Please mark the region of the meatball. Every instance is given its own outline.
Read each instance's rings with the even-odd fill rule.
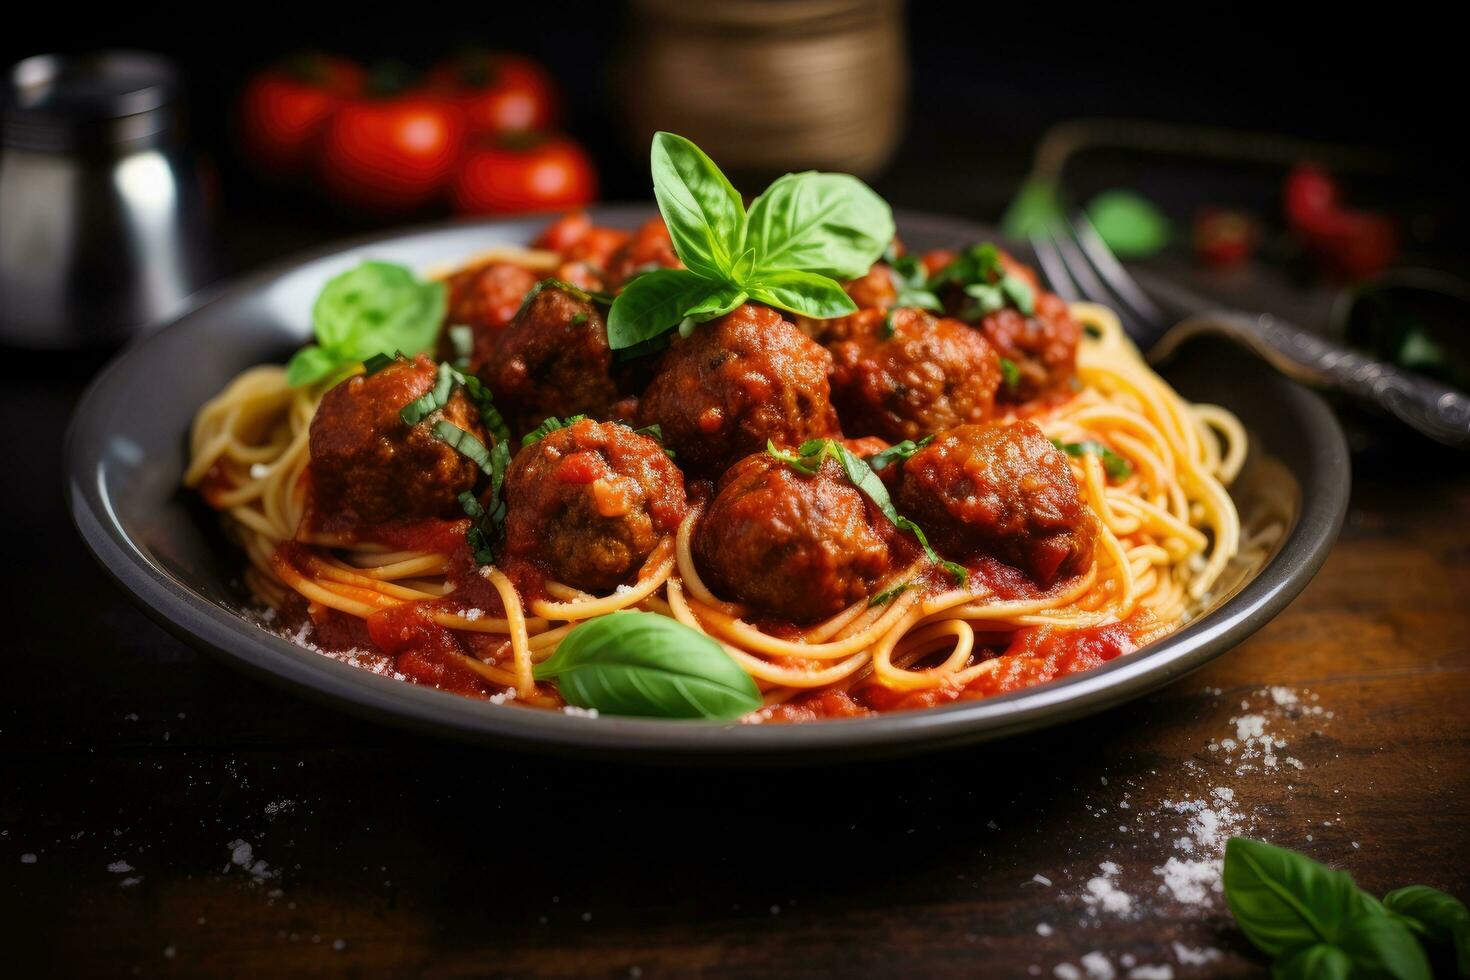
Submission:
[[[622,248],[617,251],[608,262],[606,270],[606,280],[610,288],[619,288],[637,274],[649,268],[680,268],[682,264],[675,253],[671,237],[662,217],[655,217],[640,227]]]
[[[445,325],[468,325],[472,330],[473,344],[469,359],[469,370],[476,371],[490,358],[496,338],[515,316],[526,295],[538,281],[538,276],[529,270],[510,262],[493,261],[455,272],[448,280],[448,312]],[[446,331],[441,339],[440,352],[443,360],[452,360],[456,355]]]
[[[977,325],[999,355],[1015,365],[1019,376],[1016,383],[1004,385],[997,394],[998,401],[1020,403],[1067,392],[1075,375],[1076,355],[1081,329],[1070,314],[1068,304],[1057,295],[1042,289],[1033,271],[1001,250],[998,259],[1008,275],[1017,276],[1031,286],[1034,296],[1033,312],[1028,315],[1009,305],[981,318]]]
[[[1081,499],[1067,459],[1031,421],[1008,424],[966,425],[943,433],[904,463],[898,494],[898,508],[927,532],[936,549],[961,561],[987,554],[1028,573],[1039,585],[1047,585],[1060,576],[1083,572],[1091,561],[1095,532],[1093,520]]]
[[[854,331],[863,329],[867,313],[874,310],[885,311],[892,307],[897,298],[897,292],[889,266],[877,262],[865,276],[846,282],[844,288],[858,309],[855,313],[828,319],[818,319],[797,315],[792,315],[792,320],[804,333],[821,343],[829,344],[835,341],[848,339]]]
[[[860,309],[886,309],[893,305],[897,298],[897,292],[889,265],[880,262],[873,265],[867,274],[857,279],[847,282],[844,287],[849,296]]]
[[[836,415],[831,405],[828,376],[832,365],[830,354],[770,308],[746,303],[722,318],[697,326],[689,337],[676,339],[660,360],[653,379],[639,400],[640,425],[659,424],[665,442],[676,451],[680,464],[691,472],[715,478],[740,458],[765,448],[767,441],[794,447],[809,439],[840,435]]]
[[[621,392],[614,378],[614,359],[607,342],[603,310],[584,294],[546,284],[530,300],[497,340],[493,355],[482,368],[479,376],[489,386],[497,405],[514,430],[526,433],[550,415],[567,416],[583,414],[605,419],[613,416]]]
[[[442,418],[486,442],[479,412],[461,390],[455,390],[445,406],[412,427],[404,423],[398,413],[409,403],[432,390],[436,382],[436,365],[421,355],[412,360],[401,358],[374,374],[351,377],[326,392],[311,423],[309,433],[310,477],[315,518],[338,518],[354,526],[403,519],[456,516],[461,513],[457,495],[474,487],[479,471],[475,463],[432,434],[432,424]]]
[[[816,474],[810,476],[763,452],[746,457],[727,472],[699,524],[693,544],[698,569],[713,592],[748,605],[762,614],[805,624],[829,616],[870,595],[892,568],[896,528],[846,477],[836,460],[825,459]]]
[[[832,398],[845,433],[856,435],[877,435],[892,441],[911,439],[964,424],[982,422],[990,416],[1001,377],[998,356],[980,333],[957,320],[935,318],[924,311],[904,308],[887,313],[871,308],[852,315],[847,338],[828,345],[835,364],[831,380]]]
[[[634,575],[662,538],[676,529],[687,509],[683,477],[657,442],[621,424],[585,420],[551,433],[515,455],[505,480],[505,548],[507,555],[532,560],[560,582],[587,591],[608,592]]]

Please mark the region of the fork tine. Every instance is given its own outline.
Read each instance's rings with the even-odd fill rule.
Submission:
[[[1082,300],[1082,294],[1068,273],[1067,268],[1053,241],[1049,236],[1041,234],[1033,234],[1030,238],[1031,245],[1047,281],[1054,292],[1069,302],[1077,302]]]
[[[1084,212],[1077,212],[1070,224],[1076,239],[1092,266],[1111,289],[1144,323],[1156,328],[1163,327],[1169,319],[1142,289],[1113,254]]]

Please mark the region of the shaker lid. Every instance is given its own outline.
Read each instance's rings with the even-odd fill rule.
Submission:
[[[178,75],[171,63],[157,55],[136,51],[115,50],[73,55],[42,54],[15,63],[4,76],[0,137],[6,145],[35,150],[67,149],[85,144],[112,143],[148,137],[165,130],[172,117],[171,108],[178,90]]]

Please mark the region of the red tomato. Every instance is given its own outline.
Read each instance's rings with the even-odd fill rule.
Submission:
[[[1254,248],[1258,235],[1255,221],[1242,212],[1208,206],[1197,213],[1194,225],[1194,242],[1196,254],[1203,263],[1214,268],[1227,268],[1237,266],[1247,259]]]
[[[464,143],[465,123],[459,107],[427,93],[410,91],[393,97],[357,100],[342,106],[325,129],[322,156],[323,173],[329,192],[342,203],[379,210],[407,211],[420,208],[438,199],[449,181]]]
[[[1326,171],[1312,164],[1299,164],[1289,173],[1284,186],[1285,210],[1289,223],[1295,230],[1310,232],[1321,227],[1327,219],[1337,211],[1339,206],[1339,190],[1337,184]]]
[[[455,99],[465,112],[471,134],[498,134],[548,130],[556,124],[558,113],[556,87],[550,76],[537,62],[525,57],[503,53],[471,52],[441,64],[429,74],[428,83],[435,90]]]
[[[255,75],[242,94],[240,110],[240,138],[249,155],[265,169],[279,175],[296,175],[305,171],[314,153],[321,133],[333,113],[346,101],[357,97],[364,88],[365,72],[358,64],[345,59],[319,54],[307,54]]]
[[[478,143],[465,153],[451,188],[453,202],[457,210],[464,213],[505,213],[546,210],[581,206],[595,199],[597,182],[594,165],[583,149],[573,141],[563,136],[516,136]]]

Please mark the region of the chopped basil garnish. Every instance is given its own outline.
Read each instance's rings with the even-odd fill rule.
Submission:
[[[895,331],[894,316],[899,307],[895,307],[888,310],[885,315],[881,325],[880,334],[881,339],[887,340],[893,338]]]
[[[400,411],[400,417],[406,425],[413,426],[436,411],[446,406],[456,386],[456,371],[447,363],[441,363],[438,369],[435,385],[431,390],[403,407]]]
[[[521,442],[523,448],[534,444],[557,430],[569,427],[577,422],[587,419],[588,415],[581,414],[563,418],[550,416],[534,429],[523,436]]]
[[[940,311],[944,308],[939,299],[929,287],[923,264],[913,255],[898,256],[891,244],[882,256],[890,271],[890,276],[896,291],[895,306]]]
[[[459,495],[459,503],[472,522],[465,539],[477,563],[490,564],[496,560],[496,550],[504,534],[504,522],[506,507],[502,492],[504,477],[510,461],[508,442],[497,442],[490,452],[491,470],[491,483],[487,498],[490,505],[488,509],[480,504],[472,492],[466,491]]]
[[[464,389],[467,395],[480,411],[482,422],[498,443],[509,440],[509,430],[501,414],[493,403],[491,392],[474,374],[455,374],[456,380]]]
[[[806,475],[816,475],[824,460],[831,458],[837,461],[849,481],[873,502],[899,529],[914,534],[929,560],[943,568],[959,585],[966,585],[969,572],[961,565],[944,559],[931,547],[921,527],[898,513],[884,484],[867,462],[853,453],[839,442],[831,439],[814,439],[802,444],[795,453],[780,449],[768,440],[767,453]]]
[[[1092,440],[1070,443],[1065,443],[1058,439],[1051,439],[1052,443],[1059,449],[1071,456],[1079,458],[1087,454],[1099,455],[1105,471],[1110,478],[1121,480],[1132,474],[1132,465],[1127,459],[1100,443]]]
[[[473,353],[474,343],[473,329],[466,325],[450,325],[446,332],[454,353],[454,366],[461,371],[468,370]]]
[[[1008,389],[1016,390],[1022,379],[1020,369],[1012,359],[1002,357],[998,360],[1004,383]]]
[[[586,323],[588,319],[588,314],[584,311],[580,311],[573,315],[570,321],[570,325],[577,326]]]
[[[461,373],[447,363],[441,363],[437,370],[436,382],[433,389],[400,409],[400,417],[405,424],[412,426],[417,424],[443,408],[448,404],[456,388],[462,388],[478,410],[483,424],[498,442],[509,438],[508,429],[503,418],[494,405],[489,389],[474,375]]]
[[[595,294],[555,277],[548,277],[539,281],[526,293],[516,314],[517,319],[527,310],[537,296],[546,288],[557,288],[584,302],[602,302],[605,294]]]
[[[932,277],[928,284],[931,291],[946,285],[959,285],[975,302],[961,312],[961,319],[974,320],[1004,308],[1008,301],[1022,313],[1029,316],[1034,314],[1034,292],[1025,280],[1008,272],[1000,259],[998,249],[990,242],[969,247]]]
[[[869,608],[885,605],[913,586],[912,582],[904,581],[872,597],[867,604]]]
[[[374,375],[397,361],[403,355],[399,352],[392,355],[380,352],[367,358],[363,361],[365,377]]]
[[[907,460],[918,451],[934,441],[934,435],[929,435],[916,442],[912,440],[904,440],[888,448],[866,458],[867,465],[876,472],[880,472],[898,460]]]
[[[431,430],[434,436],[476,463],[485,474],[493,476],[493,468],[489,449],[473,434],[448,421],[438,420],[433,425]]]

